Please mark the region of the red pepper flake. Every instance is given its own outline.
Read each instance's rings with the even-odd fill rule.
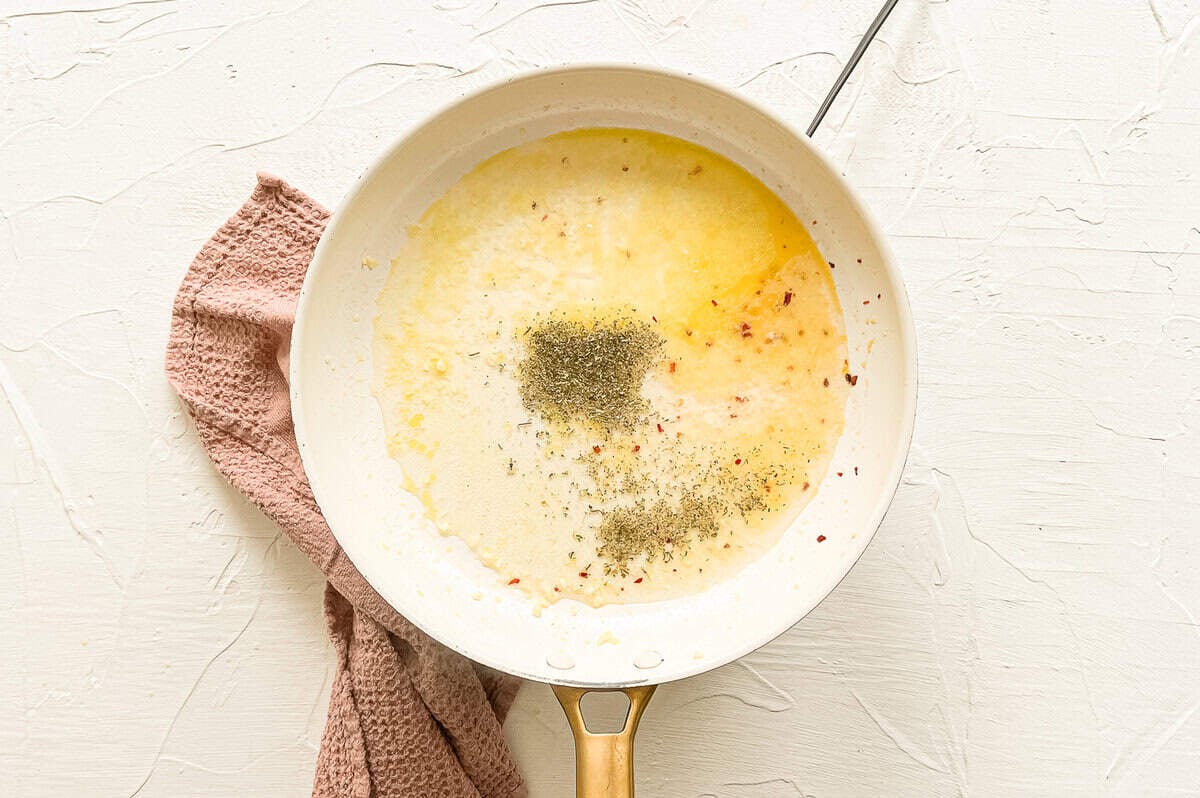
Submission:
[[[652,315],[652,320],[656,323],[658,323],[657,317]]]
[[[717,300],[713,299],[711,300],[710,300],[713,307],[717,307],[719,305],[718,304]]]
[[[579,571],[579,577],[582,578],[587,578],[589,577],[589,573],[585,571],[581,571],[580,573]]]
[[[815,219],[813,219],[812,222],[813,225],[815,225],[819,222]]]
[[[675,373],[677,365],[675,361],[671,361],[668,366],[669,373]]]
[[[740,458],[736,458],[734,462],[735,462],[735,465],[739,465],[742,463],[742,459]]]
[[[544,214],[541,220],[543,222],[547,220],[548,218],[548,214],[545,215]]]
[[[734,400],[739,403],[744,403],[749,400],[745,398],[740,396],[734,396]]]
[[[678,420],[676,421],[681,420],[681,415],[677,414],[676,419]]]
[[[678,439],[682,438],[682,432],[678,431],[676,433],[676,438]]]
[[[822,534],[817,536],[817,542],[819,543],[823,542],[827,539],[825,535]]]
[[[782,304],[786,307],[790,304],[793,297],[793,293],[791,290],[787,290],[784,295]]]
[[[728,416],[732,419],[733,418],[737,418],[737,414],[733,413],[732,413]]]
[[[807,491],[810,487],[810,483],[806,480],[803,484],[802,489],[803,490]]]
[[[771,485],[768,484],[768,485],[763,486],[765,487],[765,491],[766,493],[770,493],[772,489]]]
[[[512,578],[507,584],[511,586],[511,585],[515,585],[520,583],[520,579],[518,578]]]
[[[657,431],[660,433],[664,432],[663,425],[662,427],[661,423],[656,423]]]
[[[728,549],[731,548],[731,544],[729,543],[725,543],[723,546],[724,549]]]
[[[639,584],[643,582],[643,577],[638,577],[638,578],[634,580],[634,584]]]
[[[868,298],[867,300],[863,300],[863,305],[868,305],[870,304],[870,300]]]
[[[744,338],[748,338],[753,337],[753,333],[752,332],[748,330],[744,330],[740,335]]]
[[[829,387],[830,383],[828,378],[824,378],[823,382],[823,386],[825,387]]]
[[[634,445],[633,450],[634,453],[638,453],[641,449],[640,445]]]
[[[836,474],[838,477],[842,477],[843,476],[843,472],[839,471],[840,472],[836,472]]]
[[[741,326],[741,330],[744,332],[750,329],[750,325],[747,323],[743,323]]]
[[[858,379],[858,375],[853,375],[849,373],[846,373],[845,376],[846,381],[852,386],[856,386]]]
[[[592,448],[594,453],[596,454],[600,454],[601,452],[601,447],[598,445],[594,445]]]
[[[560,592],[560,588],[556,586],[555,588],[554,586],[554,592]]]

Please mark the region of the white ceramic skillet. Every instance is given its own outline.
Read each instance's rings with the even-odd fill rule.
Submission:
[[[915,338],[905,293],[882,234],[836,169],[803,135],[724,89],[685,76],[635,67],[589,66],[558,69],[521,76],[474,94],[444,109],[392,146],[362,178],[334,214],[314,257],[299,302],[291,349],[291,395],[297,440],[317,501],[342,548],[369,582],[395,609],[442,643],[483,664],[556,687],[576,733],[580,795],[632,795],[631,736],[652,686],[718,667],[759,648],[799,621],[836,586],[862,553],[882,519],[902,473],[914,419],[916,390]],[[459,539],[441,536],[422,516],[417,498],[403,491],[401,469],[387,454],[380,410],[371,392],[371,340],[376,297],[387,275],[386,258],[400,250],[407,226],[473,166],[500,151],[556,132],[587,127],[630,127],[657,131],[695,142],[739,163],[777,193],[803,221],[829,262],[843,309],[851,371],[859,376],[845,411],[845,428],[826,479],[774,548],[735,577],[704,592],[668,601],[592,608],[566,599],[536,615],[526,595],[483,566]],[[579,719],[578,698],[595,689],[625,689],[633,706],[620,735],[590,735]],[[382,259],[383,267],[363,268],[364,254]]]

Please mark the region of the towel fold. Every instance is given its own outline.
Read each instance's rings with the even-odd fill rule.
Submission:
[[[185,275],[175,300],[166,360],[167,375],[193,417],[201,441],[219,471],[277,524],[329,579],[325,594],[325,615],[338,662],[313,787],[313,798],[466,798],[518,798],[526,790],[502,735],[501,724],[515,696],[518,680],[472,662],[442,647],[403,618],[376,593],[342,552],[315,502],[299,456],[293,430],[287,384],[290,335],[299,290],[329,213],[312,199],[277,178],[261,173],[253,196],[202,248]]]

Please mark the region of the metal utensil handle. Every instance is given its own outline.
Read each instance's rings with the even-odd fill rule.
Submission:
[[[887,0],[862,38],[822,103],[807,130],[807,136],[812,137],[823,120],[826,114],[873,39],[899,0]]]
[[[576,798],[634,798],[633,740],[642,714],[657,685],[652,685],[619,689],[629,699],[629,708],[622,729],[615,733],[593,733],[587,730],[582,714],[580,699],[589,692],[614,692],[610,690],[596,690],[558,685],[552,685],[552,689],[563,708],[573,733],[576,751]]]

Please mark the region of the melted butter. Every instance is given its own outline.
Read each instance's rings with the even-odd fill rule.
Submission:
[[[426,211],[395,259],[378,303],[374,343],[374,388],[383,412],[391,456],[400,461],[429,518],[441,531],[462,537],[499,578],[545,602],[569,596],[593,604],[666,599],[705,588],[763,553],[815,492],[843,426],[846,349],[839,304],[828,266],[800,221],[764,184],[725,158],[685,141],[643,131],[591,129],[556,135],[500,153],[472,170]],[[645,424],[607,434],[586,427],[564,430],[546,424],[521,405],[514,367],[523,356],[521,333],[548,314],[580,318],[633,317],[653,324],[665,341],[661,360],[647,377],[643,391],[651,409]],[[605,575],[595,552],[601,509],[614,498],[597,484],[598,476],[637,473],[652,495],[686,496],[691,475],[705,472],[718,482],[741,479],[747,468],[764,472],[761,510],[723,519],[718,537],[692,544],[686,557],[634,563],[627,576]]]

